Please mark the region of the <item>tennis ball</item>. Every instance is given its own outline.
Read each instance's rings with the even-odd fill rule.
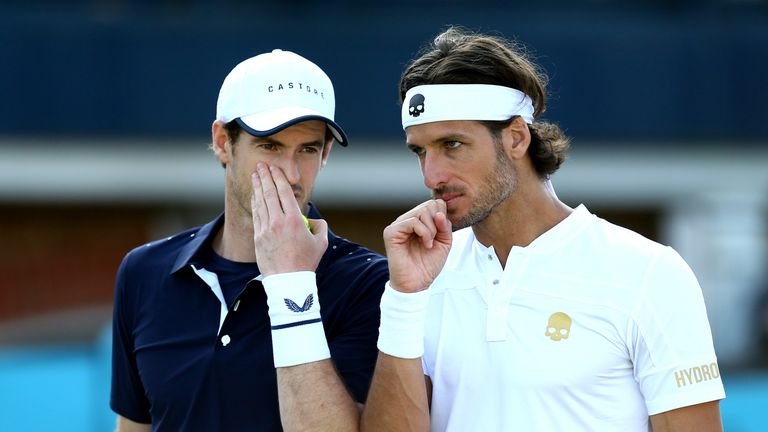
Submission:
[[[307,227],[310,231],[312,230],[312,226],[311,223],[308,218],[304,215],[302,215],[302,216]]]

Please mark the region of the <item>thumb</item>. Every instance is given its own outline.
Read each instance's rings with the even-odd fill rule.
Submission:
[[[437,231],[435,239],[441,243],[450,244],[452,239],[452,225],[450,221],[447,217],[444,212],[439,212],[435,214],[434,221]]]

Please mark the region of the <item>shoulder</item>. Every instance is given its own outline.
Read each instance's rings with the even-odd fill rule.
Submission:
[[[584,236],[581,236],[572,249],[573,261],[575,265],[589,266],[596,270],[596,274],[603,274],[607,279],[624,287],[638,294],[647,295],[650,291],[660,294],[687,291],[686,287],[698,290],[698,284],[692,270],[678,252],[671,247],[649,239],[631,230],[596,217]],[[583,261],[588,259],[589,263]]]
[[[359,295],[365,293],[381,296],[384,286],[389,277],[386,258],[380,254],[358,244],[332,234],[329,239],[328,249],[317,269],[318,288],[324,291],[352,291]]]
[[[126,256],[135,259],[158,258],[172,255],[190,243],[195,237],[201,227],[195,227],[164,238],[154,240],[137,247],[130,251]]]
[[[579,246],[583,251],[587,251],[590,256],[596,256],[605,263],[613,263],[635,267],[646,268],[654,263],[659,257],[668,256],[670,252],[674,253],[671,248],[624,227],[617,225],[595,216],[586,236],[581,236]]]
[[[165,238],[152,241],[137,247],[127,253],[122,262],[121,266],[130,269],[150,267],[165,266],[172,266],[179,253],[183,248],[191,243],[200,227],[195,227]]]
[[[341,237],[330,235],[328,249],[324,255],[318,268],[318,272],[325,274],[331,273],[336,275],[357,276],[368,274],[379,275],[388,273],[387,262],[384,256],[363,246]]]
[[[175,262],[181,250],[195,237],[191,236],[197,232],[197,228],[187,230],[176,235],[144,244],[135,248],[126,254],[119,267],[115,281],[114,307],[115,319],[128,325],[136,320],[142,304],[151,304],[155,296],[161,291],[160,287],[166,286]]]

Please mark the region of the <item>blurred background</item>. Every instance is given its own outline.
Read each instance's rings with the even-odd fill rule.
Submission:
[[[335,147],[327,168],[321,173],[314,200],[336,233],[382,251],[381,230],[399,214],[427,197],[416,161],[405,148],[400,122],[397,83],[403,68],[433,36],[451,23],[519,40],[548,73],[550,98],[545,118],[560,124],[573,139],[570,159],[552,179],[559,196],[572,207],[584,202],[592,212],[677,249],[697,274],[703,290],[728,398],[721,404],[726,431],[768,431],[768,167],[768,3],[764,0],[547,0],[523,3],[496,0],[284,1],[209,0],[4,0],[0,5],[0,430],[109,431],[115,419],[108,407],[111,305],[115,272],[124,253],[141,244],[208,221],[223,209],[223,171],[207,148],[219,87],[225,75],[242,59],[276,48],[295,51],[319,64],[336,83],[337,119],[352,140],[348,148]]]

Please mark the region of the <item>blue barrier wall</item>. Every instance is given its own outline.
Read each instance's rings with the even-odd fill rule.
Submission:
[[[115,416],[108,408],[111,338],[106,328],[102,337],[91,345],[81,345],[31,348],[0,349],[0,431],[48,432],[54,430],[58,432],[104,432],[114,430]],[[734,371],[722,374],[727,396],[721,404],[721,409],[725,432],[765,432],[768,428],[768,417],[764,412],[768,404],[768,372],[750,373]]]
[[[71,432],[105,432],[114,430],[115,416],[109,408],[111,338],[110,329],[105,328],[100,339],[92,344],[45,346],[0,349],[0,431],[44,432],[48,431]]]

